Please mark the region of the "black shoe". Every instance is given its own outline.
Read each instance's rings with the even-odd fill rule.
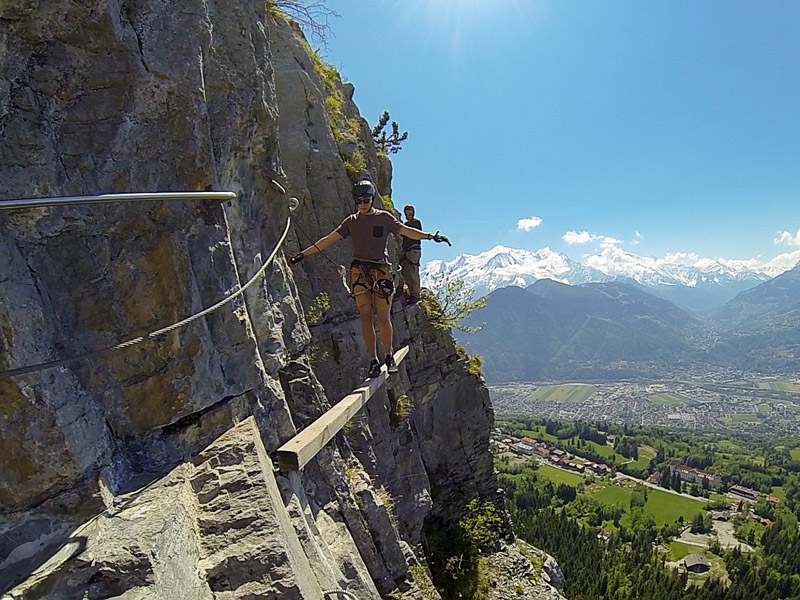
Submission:
[[[384,363],[387,367],[388,373],[398,373],[398,368],[396,364],[392,354],[387,354],[385,358]]]
[[[370,379],[379,377],[381,373],[381,364],[376,358],[370,361],[370,365],[367,376]]]
[[[406,299],[406,304],[407,306],[411,306],[415,305],[419,302],[419,298],[415,296],[407,296]]]

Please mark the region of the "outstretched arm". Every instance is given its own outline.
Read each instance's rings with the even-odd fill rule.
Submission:
[[[344,239],[337,231],[334,231],[329,234],[291,258],[290,261],[292,265],[298,263],[304,258],[312,256],[322,251]]]
[[[437,242],[445,242],[451,245],[449,240],[446,236],[440,235],[438,231],[434,234],[428,233],[402,224],[398,232],[399,234],[408,238],[416,240],[433,240]]]
[[[412,228],[405,225],[401,225],[398,234],[411,239],[418,240],[426,240],[433,239],[433,234],[427,233],[422,231],[418,229]]]

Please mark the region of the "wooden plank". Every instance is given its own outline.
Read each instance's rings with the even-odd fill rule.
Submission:
[[[382,365],[380,377],[365,380],[364,384],[336,404],[328,411],[282,446],[277,451],[278,466],[281,471],[296,471],[302,469],[342,428],[366,403],[384,383],[389,376],[386,366]],[[408,345],[394,353],[395,362],[399,365],[406,356],[409,350]]]

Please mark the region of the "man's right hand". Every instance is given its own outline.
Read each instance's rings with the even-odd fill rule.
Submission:
[[[289,261],[291,265],[295,265],[302,261],[304,259],[304,255],[302,253],[298,253],[290,258]]]

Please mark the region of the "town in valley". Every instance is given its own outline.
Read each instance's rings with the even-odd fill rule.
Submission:
[[[671,380],[580,383],[561,383],[519,382],[488,385],[495,413],[499,416],[510,415],[543,417],[560,420],[604,421],[642,425],[783,435],[800,435],[800,379],[742,379],[720,381],[696,380]]]

